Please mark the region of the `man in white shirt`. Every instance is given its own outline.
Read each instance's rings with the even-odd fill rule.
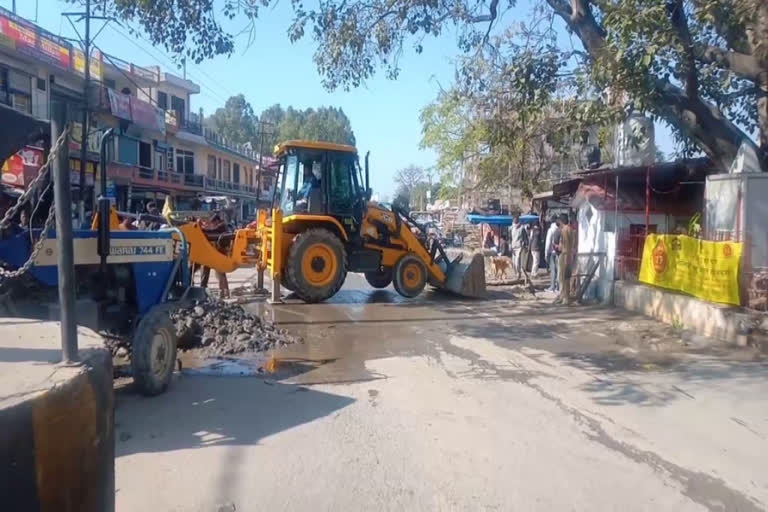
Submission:
[[[550,275],[551,283],[549,291],[553,292],[557,292],[559,288],[558,281],[558,274],[557,253],[555,249],[556,238],[559,233],[559,228],[557,222],[557,218],[553,216],[545,238],[545,256]]]

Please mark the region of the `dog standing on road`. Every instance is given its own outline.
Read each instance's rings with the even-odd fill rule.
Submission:
[[[494,271],[494,276],[498,281],[504,278],[508,269],[511,268],[511,258],[504,256],[498,257],[492,257],[492,263]]]

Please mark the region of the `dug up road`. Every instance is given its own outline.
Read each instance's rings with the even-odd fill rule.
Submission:
[[[328,303],[309,306],[290,299],[278,307],[252,301],[247,307],[274,320],[306,342],[279,349],[275,374],[221,377],[183,370],[165,395],[149,399],[119,389],[116,417],[117,511],[367,511],[371,510],[670,511],[706,510],[759,511],[768,509],[768,367],[760,353],[682,343],[680,332],[615,308],[553,306],[549,295],[535,298],[515,288],[497,289],[484,301],[459,300],[429,293],[414,301],[401,300],[392,289],[373,290],[358,276],[351,275],[341,292]],[[240,270],[231,281],[232,288],[253,278]]]

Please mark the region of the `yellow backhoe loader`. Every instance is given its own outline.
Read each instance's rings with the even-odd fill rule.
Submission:
[[[409,298],[419,295],[427,284],[464,296],[479,297],[486,293],[483,255],[475,254],[469,264],[461,263],[462,255],[451,260],[437,238],[430,238],[424,229],[404,211],[371,201],[367,155],[363,172],[354,146],[309,141],[288,141],[277,146],[276,153],[280,163],[279,205],[270,211],[260,210],[255,221],[247,228],[224,234],[206,232],[200,221],[188,221],[165,208],[165,217],[153,216],[155,222],[167,221],[184,234],[189,249],[189,262],[225,273],[244,267],[259,268],[260,272],[269,271],[273,283],[272,298],[279,299],[281,284],[307,303],[321,302],[331,297],[342,287],[348,272],[362,272],[369,284],[376,288],[385,288],[391,283],[399,294]],[[110,229],[120,229],[121,217],[138,217],[133,214],[120,213],[112,209],[110,216]],[[151,220],[149,215],[141,214],[137,220]],[[98,215],[92,221],[96,230],[99,222]],[[221,244],[221,237],[230,237],[226,244]]]
[[[279,204],[271,212],[259,211],[254,229],[260,242],[259,266],[270,271],[273,283],[273,297],[278,296],[280,283],[306,302],[319,302],[332,297],[342,286],[348,272],[364,273],[366,279],[373,287],[383,288],[392,283],[396,291],[406,297],[414,297],[420,294],[427,284],[465,296],[478,297],[485,294],[484,264],[482,255],[475,255],[469,264],[461,263],[461,255],[451,261],[438,239],[429,237],[424,229],[404,211],[371,201],[367,154],[364,170],[360,165],[356,148],[352,146],[310,141],[288,141],[277,146],[276,151],[280,164]]]

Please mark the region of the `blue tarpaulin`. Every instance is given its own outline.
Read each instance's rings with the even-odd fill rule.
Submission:
[[[514,217],[510,215],[492,215],[468,214],[467,217],[471,224],[487,224],[497,226],[512,226]],[[530,214],[528,215],[522,215],[518,218],[522,224],[528,224],[537,223],[539,220],[539,216],[534,214]]]

